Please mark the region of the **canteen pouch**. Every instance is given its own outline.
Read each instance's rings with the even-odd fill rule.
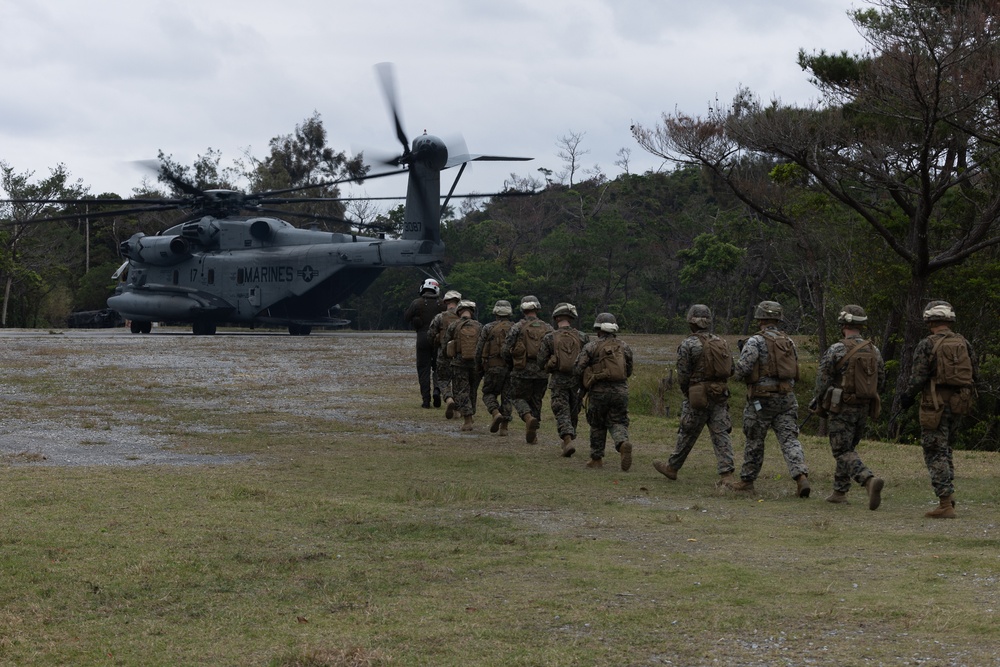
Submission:
[[[975,399],[975,393],[970,387],[964,387],[954,392],[949,399],[949,406],[953,414],[962,416],[971,414]]]
[[[919,410],[919,421],[921,428],[933,430],[939,427],[943,414],[944,408],[943,404],[935,408],[933,405],[922,403]]]
[[[709,403],[722,403],[728,400],[728,384],[725,382],[709,382],[705,385]]]

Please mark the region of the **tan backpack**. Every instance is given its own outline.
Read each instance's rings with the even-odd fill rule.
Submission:
[[[582,348],[582,343],[580,335],[575,329],[556,329],[553,333],[553,353],[546,365],[546,369],[550,372],[569,373],[573,372],[576,360]]]
[[[457,326],[454,338],[456,342],[455,350],[461,356],[464,361],[470,362],[474,359],[480,331],[481,325],[477,320],[467,319]]]
[[[711,381],[726,381],[733,373],[733,361],[728,343],[722,338],[714,334],[706,333],[698,333],[697,335],[702,344],[702,353],[692,372],[692,381],[696,382]]]
[[[934,380],[938,386],[967,387],[974,385],[972,361],[968,351],[967,341],[960,335],[953,332],[944,333],[935,343],[932,349],[936,359],[936,368]]]
[[[458,314],[452,310],[442,312],[441,325],[436,337],[435,342],[438,347],[441,347],[446,333],[451,324],[458,320],[459,318]],[[444,356],[448,356],[446,350]]]
[[[781,382],[787,382],[793,380],[798,380],[799,376],[797,357],[794,344],[791,338],[782,332],[768,331],[760,331],[766,342],[768,355],[766,368],[762,370],[761,376],[777,378]]]
[[[609,337],[598,343],[594,350],[592,362],[585,370],[583,378],[584,387],[589,390],[596,382],[617,382],[626,381],[628,376],[623,344],[615,338]]]
[[[837,363],[837,369],[841,374],[841,388],[845,394],[860,400],[874,399],[878,397],[878,359],[872,341],[857,342],[845,339],[841,341],[845,346],[847,351],[842,359]]]
[[[550,328],[545,322],[537,319],[524,322],[520,329],[520,334],[517,341],[511,351],[514,369],[522,369],[526,368],[528,361],[537,359],[541,340]]]
[[[488,336],[483,346],[482,357],[484,367],[488,369],[503,366],[504,362],[501,356],[501,352],[508,333],[514,324],[508,320],[499,320],[489,329]]]

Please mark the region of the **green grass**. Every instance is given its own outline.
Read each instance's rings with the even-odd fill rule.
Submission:
[[[409,360],[411,340],[315,337],[284,348],[285,338],[225,338],[229,353],[203,343],[186,349],[191,365],[135,371],[140,387],[123,393],[120,367],[69,391],[87,423],[111,426],[81,444],[92,449],[133,423],[186,451],[252,454],[253,462],[201,467],[47,467],[21,456],[5,460],[0,498],[0,663],[51,665],[313,665],[994,664],[1000,594],[1000,539],[996,527],[1000,457],[983,452],[955,452],[960,519],[936,522],[922,517],[934,499],[918,447],[863,442],[862,459],[887,481],[883,508],[871,513],[856,487],[848,507],[826,504],[835,465],[821,438],[803,437],[814,486],[813,499],[797,499],[772,436],[754,498],[714,490],[715,464],[707,439],[700,441],[675,483],[657,474],[649,463],[672,452],[677,419],[638,416],[633,419],[634,469],[585,469],[586,426],[573,459],[560,458],[553,421],[546,413],[537,447],[525,445],[519,422],[505,441],[489,434],[482,416],[471,436],[437,411],[420,410]],[[29,413],[53,420],[65,408],[66,362],[106,353],[59,336],[60,365],[35,367],[35,378],[18,378],[17,358],[49,343],[47,338],[11,339],[4,353],[6,397],[22,420]],[[267,344],[271,349],[252,366],[276,381],[244,386],[239,392],[207,392],[214,365]],[[659,374],[658,350],[669,349],[667,337],[635,337],[639,382]],[[350,364],[354,345],[378,346],[399,370],[377,372]],[[289,391],[280,380],[282,366],[311,369],[317,359],[337,372],[337,381],[320,372],[297,380]],[[189,344],[193,339],[143,338],[144,356]],[[737,461],[741,460],[743,435],[736,433]],[[147,393],[133,414],[133,395]]]

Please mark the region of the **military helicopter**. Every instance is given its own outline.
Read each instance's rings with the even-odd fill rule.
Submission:
[[[362,293],[387,267],[426,266],[443,280],[439,267],[445,253],[440,234],[440,217],[469,161],[519,161],[531,158],[451,153],[442,139],[425,133],[410,143],[400,120],[391,64],[381,63],[376,68],[403,153],[382,162],[392,170],[318,185],[323,186],[406,173],[408,178],[401,238],[392,239],[298,228],[278,216],[290,214],[269,207],[276,205],[339,199],[287,196],[292,192],[316,186],[247,194],[232,190],[201,190],[163,169],[160,176],[185,195],[175,199],[85,200],[90,203],[140,205],[131,209],[96,214],[109,215],[176,208],[193,211],[185,220],[155,235],[135,234],[119,246],[125,261],[112,279],[124,279],[106,303],[130,323],[131,333],[150,333],[153,321],[190,323],[195,335],[213,335],[222,324],[283,326],[293,335],[308,335],[315,326],[344,326],[350,322],[339,317],[339,304],[349,296]],[[457,166],[461,167],[443,204],[440,185],[441,171]],[[16,200],[39,203],[76,204],[83,200]],[[49,220],[76,218],[67,215],[45,218]]]

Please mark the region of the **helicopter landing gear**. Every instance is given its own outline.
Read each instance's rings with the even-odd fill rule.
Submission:
[[[151,332],[152,322],[148,321],[142,321],[132,320],[130,323],[130,331],[134,334],[148,334]]]
[[[194,322],[192,326],[194,335],[215,335],[217,330],[216,324],[213,322]]]
[[[293,336],[306,336],[310,335],[312,328],[310,325],[302,325],[293,323],[289,323],[288,328],[289,334]]]

